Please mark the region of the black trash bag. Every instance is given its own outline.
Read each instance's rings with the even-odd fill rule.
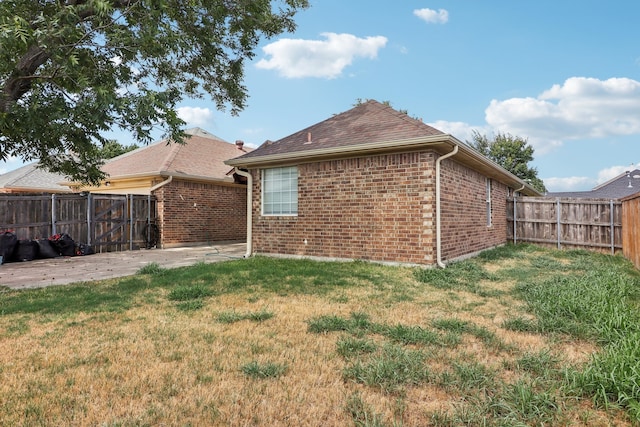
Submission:
[[[17,236],[13,232],[6,231],[0,234],[0,256],[2,256],[2,263],[10,262],[14,260],[14,255],[18,242]]]
[[[37,242],[33,240],[19,240],[14,254],[14,259],[18,261],[31,261],[37,258],[38,254],[39,246]]]
[[[80,256],[91,255],[95,253],[95,252],[92,246],[88,244],[82,243],[78,243],[80,244],[76,244],[75,251],[75,255]]]
[[[60,257],[61,255],[49,239],[38,239],[37,243],[39,247],[38,258],[43,259],[53,258]]]
[[[50,242],[59,253],[63,256],[75,256],[75,242],[68,234],[64,233],[59,233],[49,237]]]

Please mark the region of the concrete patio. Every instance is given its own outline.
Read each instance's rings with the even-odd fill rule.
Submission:
[[[66,257],[0,264],[0,287],[7,287],[11,289],[25,289],[99,280],[132,275],[146,265],[154,262],[165,268],[172,268],[191,265],[200,262],[210,263],[242,258],[246,250],[246,243],[223,243],[204,246],[184,247],[165,249],[154,249],[104,253],[85,256]]]

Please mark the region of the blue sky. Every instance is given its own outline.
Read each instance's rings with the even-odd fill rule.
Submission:
[[[501,1],[446,0],[432,1],[312,0],[310,8],[297,14],[298,30],[261,43],[252,62],[247,63],[245,84],[249,92],[248,107],[236,117],[215,110],[215,104],[206,100],[184,100],[180,112],[188,127],[199,126],[230,142],[240,139],[256,147],[267,139],[276,140],[351,108],[359,98],[384,101],[461,140],[469,141],[473,129],[489,136],[501,131],[526,138],[535,149],[534,166],[550,191],[587,190],[631,168],[640,168],[640,24],[640,1]],[[0,165],[0,173],[18,166],[19,160]],[[121,143],[133,143],[126,134],[116,134]]]

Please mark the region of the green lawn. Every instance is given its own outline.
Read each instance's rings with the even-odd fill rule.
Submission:
[[[638,312],[640,276],[624,258],[577,251],[557,251],[526,245],[500,247],[440,271],[385,266],[364,262],[328,263],[260,257],[167,270],[152,264],[133,277],[27,291],[0,290],[0,425],[96,425],[115,426],[172,425],[271,426],[308,425],[401,426],[634,425],[640,422],[640,327]]]

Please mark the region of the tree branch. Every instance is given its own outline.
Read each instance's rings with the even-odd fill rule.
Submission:
[[[7,78],[2,86],[2,92],[0,95],[0,112],[4,113],[8,112],[12,104],[17,101],[31,89],[33,81],[39,79],[45,79],[46,77],[37,75],[35,71],[50,59],[51,55],[38,45],[32,45],[22,57],[11,75]],[[126,8],[130,8],[140,0],[114,0],[113,5],[114,9]],[[61,7],[71,7],[81,5],[88,2],[85,0],[69,0],[65,2],[61,2]],[[97,13],[94,9],[86,9],[79,14],[80,22],[84,21]]]
[[[44,49],[36,45],[32,45],[27,51],[20,60],[11,76],[6,80],[3,86],[2,96],[0,99],[0,112],[7,112],[11,104],[18,100],[31,89],[32,81],[39,77],[35,75],[36,70],[48,60],[50,56]]]

